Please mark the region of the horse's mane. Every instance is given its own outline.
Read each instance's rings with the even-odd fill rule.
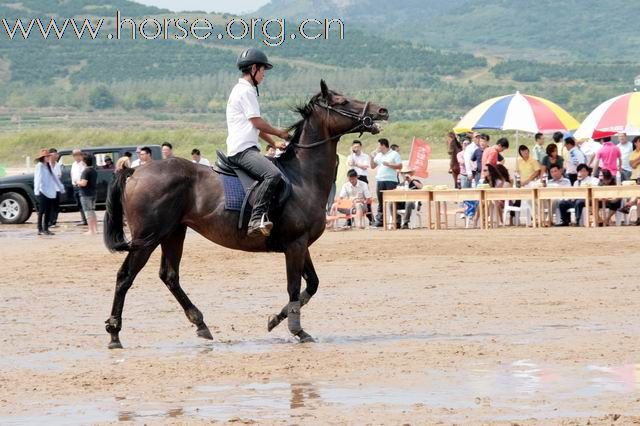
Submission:
[[[282,155],[278,158],[284,160],[296,155],[294,146],[300,142],[301,135],[306,121],[311,115],[313,111],[313,104],[316,102],[320,95],[319,94],[312,97],[306,104],[293,107],[293,111],[298,113],[302,118],[286,129],[290,132],[293,131],[293,135],[287,148]]]

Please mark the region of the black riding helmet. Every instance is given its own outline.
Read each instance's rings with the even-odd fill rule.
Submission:
[[[273,68],[273,66],[269,61],[267,57],[263,52],[258,49],[254,48],[248,48],[242,52],[239,56],[237,60],[237,68],[243,72],[249,72],[252,65],[264,66],[267,71]],[[250,74],[258,96],[259,96],[258,84],[255,78],[255,72]]]

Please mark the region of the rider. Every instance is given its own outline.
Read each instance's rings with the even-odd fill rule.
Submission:
[[[267,215],[270,203],[278,186],[282,180],[280,172],[271,160],[262,155],[258,139],[260,137],[270,145],[279,149],[285,149],[287,145],[283,142],[274,142],[270,134],[286,140],[290,137],[286,130],[273,127],[261,117],[258,101],[259,92],[257,86],[264,80],[266,71],[273,67],[264,53],[254,48],[250,48],[243,51],[238,58],[237,66],[243,75],[232,90],[227,103],[226,115],[228,131],[227,144],[227,154],[230,161],[261,182],[257,188],[251,218],[249,222],[247,236],[269,235],[273,225],[268,219]]]

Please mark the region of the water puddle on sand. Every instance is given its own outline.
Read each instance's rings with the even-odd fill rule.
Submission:
[[[163,402],[144,401],[137,397],[118,396],[83,404],[68,404],[52,401],[43,413],[0,417],[0,423],[18,424],[49,423],[85,423],[119,421],[160,421],[168,419],[187,421],[191,419],[227,421],[236,419],[271,420],[283,420],[312,415],[314,410],[327,407],[338,416],[342,411],[346,416],[356,407],[384,407],[385,411],[416,413],[429,409],[435,409],[433,416],[451,420],[451,414],[445,410],[438,414],[437,409],[464,410],[465,414],[473,416],[473,410],[479,410],[479,420],[510,420],[600,416],[609,414],[596,408],[600,402],[613,401],[640,396],[640,364],[630,364],[614,367],[599,365],[590,365],[579,367],[556,367],[539,365],[529,360],[520,360],[507,364],[497,370],[479,364],[467,369],[428,370],[420,374],[414,374],[394,383],[356,385],[352,383],[320,382],[273,382],[238,384],[212,384],[196,386],[187,392],[181,401]],[[640,415],[640,404],[635,411],[625,415]]]

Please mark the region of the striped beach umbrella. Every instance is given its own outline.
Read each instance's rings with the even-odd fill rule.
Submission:
[[[570,114],[556,104],[546,99],[516,92],[515,94],[492,98],[478,105],[468,112],[454,128],[455,133],[459,133],[482,129],[514,130],[535,133],[549,133],[557,131],[565,131],[578,128],[579,124]]]
[[[610,136],[620,132],[624,132],[630,135],[636,135],[640,134],[640,92],[632,92],[615,97],[604,102],[592,111],[583,122],[575,133],[576,139],[591,138],[600,138]]]

